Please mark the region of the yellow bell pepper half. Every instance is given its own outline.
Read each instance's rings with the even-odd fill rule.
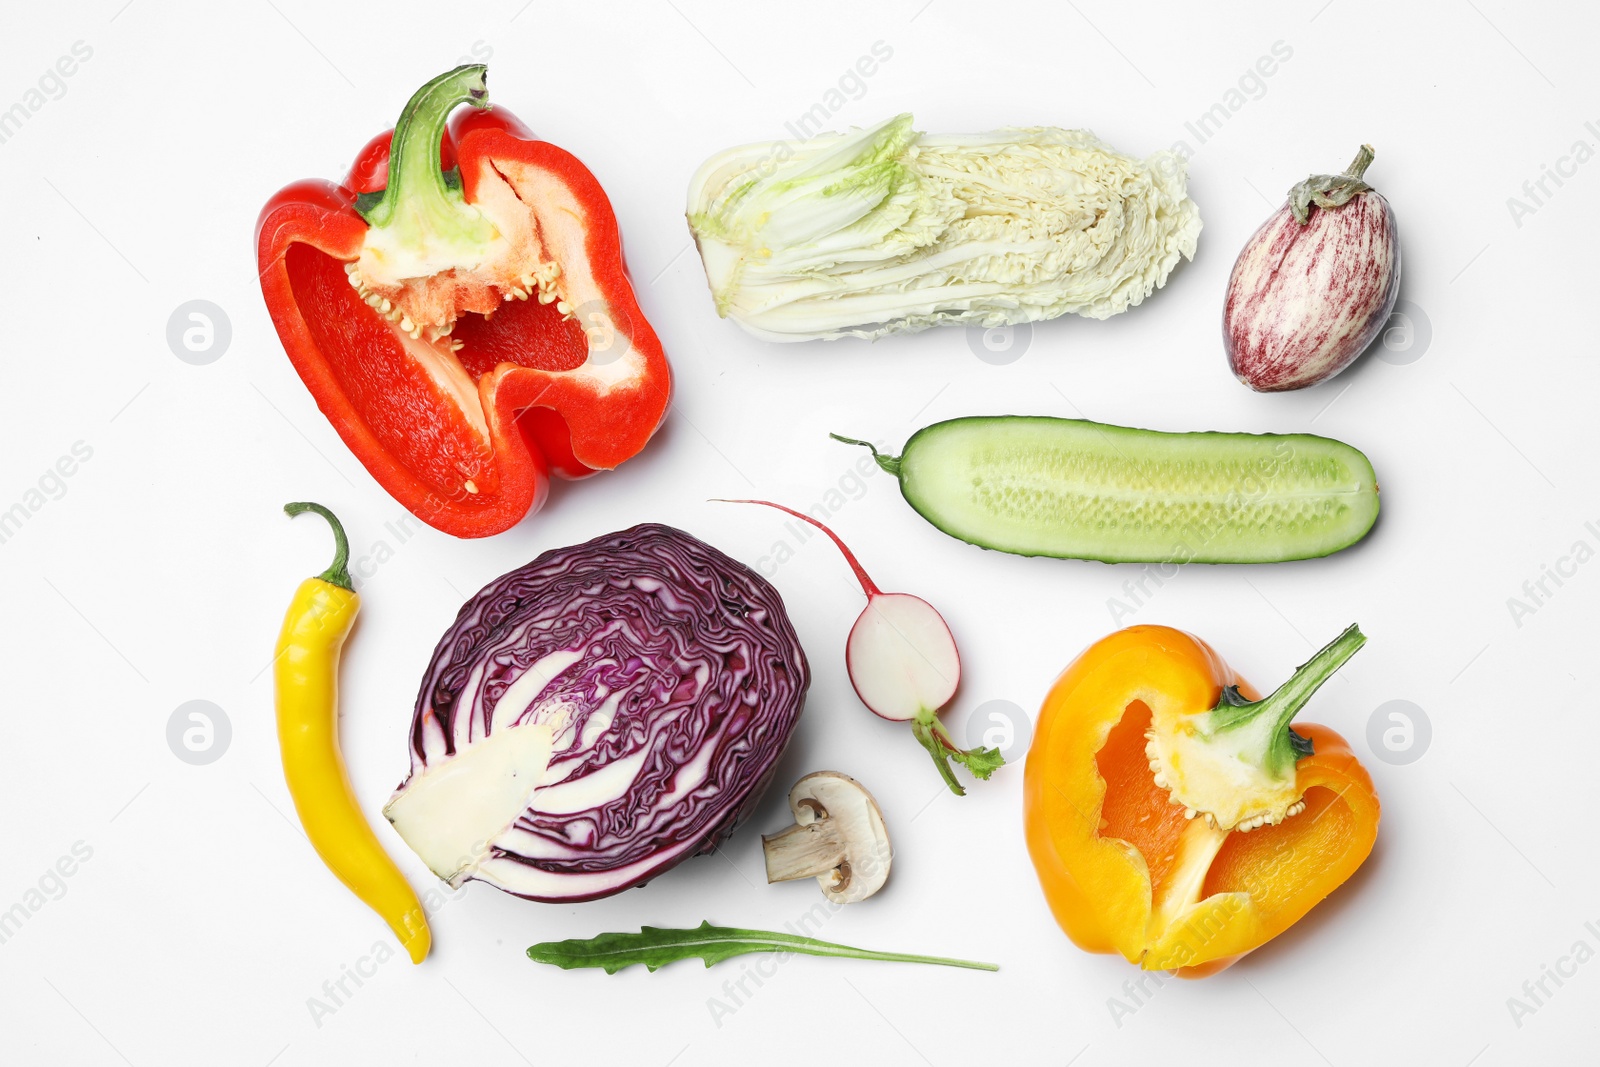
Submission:
[[[1353,626],[1264,701],[1205,642],[1184,632],[1162,626],[1137,626],[1114,633],[1091,646],[1064,671],[1044,701],[1025,769],[1025,836],[1043,891],[1057,921],[1076,945],[1091,952],[1118,953],[1147,970],[1172,970],[1187,978],[1213,974],[1287,929],[1355,872],[1374,847],[1380,808],[1371,778],[1341,736],[1324,727],[1288,724],[1314,690],[1365,640]]]

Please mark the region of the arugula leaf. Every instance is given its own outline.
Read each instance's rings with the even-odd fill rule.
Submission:
[[[996,971],[999,965],[949,958],[871,951],[786,933],[717,927],[704,920],[697,928],[686,929],[644,927],[637,933],[603,933],[589,939],[573,939],[535,944],[526,951],[529,959],[567,969],[599,967],[609,974],[636,964],[643,964],[652,972],[663,965],[690,958],[701,958],[707,967],[738,955],[763,952],[792,953],[884,961],[918,963]]]

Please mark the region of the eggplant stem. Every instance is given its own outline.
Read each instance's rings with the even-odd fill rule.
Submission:
[[[1357,195],[1372,191],[1372,187],[1363,180],[1364,172],[1376,156],[1370,145],[1363,144],[1352,162],[1343,174],[1335,175],[1313,175],[1289,189],[1288,205],[1297,222],[1302,226],[1309,225],[1311,206],[1327,210],[1342,207]]]
[[[1363,144],[1351,164],[1345,169],[1344,176],[1361,181],[1366,170],[1375,159],[1375,153],[1371,145]]]

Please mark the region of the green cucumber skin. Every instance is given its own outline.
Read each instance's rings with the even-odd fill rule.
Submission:
[[[977,416],[948,420],[922,428],[908,440],[897,465],[902,495],[923,518],[943,532],[980,547],[1021,555],[1084,559],[1112,563],[1267,563],[1326,556],[1360,541],[1376,523],[1379,507],[1376,477],[1367,456],[1348,444],[1311,434],[1171,433],[1044,416]],[[1100,490],[1103,501],[1093,523],[1080,518],[1023,519],[975,499],[974,490],[1001,491],[1004,476],[1030,479],[1032,490],[1053,490],[1058,511],[1075,490]],[[1081,476],[1060,478],[1029,471],[1026,463],[992,467],[985,476],[973,474],[973,459],[1007,448],[1054,452],[1069,464],[1087,459],[1100,464],[1100,482]],[[1284,528],[1285,517],[1299,519],[1299,528]]]

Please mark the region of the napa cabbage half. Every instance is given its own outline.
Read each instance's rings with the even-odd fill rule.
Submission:
[[[690,183],[688,215],[718,312],[765,340],[790,341],[851,336],[866,338],[954,323],[992,327],[1049,319],[1068,313],[1103,319],[1137,304],[1165,282],[1181,257],[1192,259],[1201,225],[1197,207],[1187,194],[1184,159],[1166,151],[1142,161],[1118,152],[1088,132],[1039,127],[975,135],[927,136],[912,129],[912,115],[903,114],[871,127],[795,143],[759,144],[730,149],[705,161]]]

